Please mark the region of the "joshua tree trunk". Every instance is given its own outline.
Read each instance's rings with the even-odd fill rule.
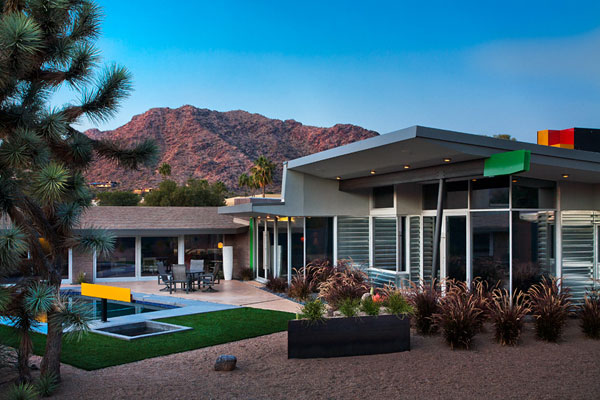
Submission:
[[[53,374],[59,382],[60,380],[60,357],[62,346],[63,329],[61,324],[53,323],[55,311],[54,310],[47,313],[47,329],[48,327],[45,351],[43,359],[42,359],[40,371],[42,375]],[[50,284],[55,287],[57,299],[60,295],[61,276],[60,271],[61,258],[57,256],[57,259],[50,274]]]
[[[17,352],[17,365],[20,382],[31,382],[31,374],[29,366],[29,361],[31,345],[30,338],[21,337],[19,348]]]

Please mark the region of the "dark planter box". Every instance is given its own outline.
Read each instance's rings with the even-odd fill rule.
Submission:
[[[320,358],[363,355],[398,352],[410,350],[410,319],[407,315],[403,318],[392,315],[383,315],[381,316],[371,316],[344,318],[335,318],[327,319],[323,322],[310,323],[306,320],[289,320],[288,325],[288,358]]]

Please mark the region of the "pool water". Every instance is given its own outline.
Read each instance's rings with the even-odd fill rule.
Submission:
[[[136,314],[151,312],[167,309],[174,307],[154,305],[150,305],[142,303],[126,303],[108,300],[107,305],[108,306],[107,315],[109,319],[122,316]],[[78,296],[80,295],[69,295],[68,299],[77,299],[81,302],[90,306],[93,317],[92,319],[101,319],[102,307],[100,299]]]

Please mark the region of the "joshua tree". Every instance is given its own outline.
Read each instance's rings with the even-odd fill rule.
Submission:
[[[258,159],[254,161],[254,164],[251,168],[251,178],[256,186],[262,189],[262,196],[266,198],[266,186],[273,182],[273,172],[275,168],[275,164],[265,157],[266,156],[261,155]]]
[[[93,44],[99,34],[101,10],[90,0],[51,1],[47,0],[0,0],[0,217],[7,217],[11,225],[0,233],[0,272],[18,266],[23,255],[29,252],[36,277],[47,282],[53,293],[47,312],[48,332],[45,351],[41,366],[42,374],[53,374],[60,379],[60,358],[63,329],[60,298],[61,270],[65,250],[69,248],[95,249],[100,252],[110,251],[115,239],[106,232],[93,229],[74,231],[82,213],[91,203],[92,195],[88,188],[83,174],[97,156],[111,160],[124,167],[135,168],[154,162],[157,150],[153,141],[145,141],[127,150],[108,140],[93,140],[71,126],[85,117],[94,122],[104,121],[115,114],[120,102],[131,90],[130,74],[125,67],[113,65],[98,71],[99,53]],[[48,102],[52,93],[65,87],[79,93],[79,99],[70,104],[52,108]],[[10,296],[26,295],[31,285],[27,282],[14,289]]]
[[[169,176],[170,176],[172,171],[171,168],[170,164],[169,164],[165,162],[161,164],[158,169],[159,174],[162,175],[163,179],[166,179],[168,175]]]

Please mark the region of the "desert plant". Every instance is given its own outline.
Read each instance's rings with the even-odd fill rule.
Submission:
[[[276,293],[284,293],[286,292],[288,287],[287,280],[287,279],[279,277],[277,278],[270,278],[267,282],[265,286],[268,289]]]
[[[332,308],[337,309],[342,301],[346,299],[359,299],[365,293],[369,292],[369,288],[367,275],[361,270],[346,265],[342,266],[338,266],[325,282],[318,284],[319,297],[325,300]]]
[[[378,316],[380,312],[380,309],[382,305],[382,303],[378,301],[375,301],[372,296],[368,296],[368,297],[363,298],[361,302],[360,303],[360,309],[366,314],[370,316]]]
[[[442,332],[444,339],[450,345],[451,349],[458,348],[469,349],[473,338],[480,328],[479,321],[480,315],[483,311],[478,307],[478,301],[475,294],[458,290],[449,290],[447,294],[440,299],[438,312],[432,315],[434,323]]]
[[[555,278],[550,279],[543,277],[541,282],[532,286],[528,292],[530,298],[532,313],[535,319],[535,327],[537,338],[551,342],[556,342],[560,339],[568,318],[572,304],[570,300],[571,296],[567,288],[559,288],[559,279]]]
[[[476,307],[482,311],[478,316],[476,323],[477,330],[478,332],[482,330],[485,322],[488,320],[488,311],[489,304],[492,298],[492,293],[489,289],[489,283],[486,281],[476,277],[472,282],[470,286],[464,281],[458,281],[450,279],[445,281],[446,288],[448,293],[454,293],[454,294],[468,297],[472,294]]]
[[[583,332],[587,337],[594,339],[600,339],[600,291],[597,289],[591,289],[586,295],[583,303],[579,308],[580,325]]]
[[[525,316],[530,312],[530,304],[526,294],[521,291],[516,291],[513,296],[512,301],[509,292],[505,289],[496,289],[493,294],[492,300],[489,302],[488,307],[490,317],[495,329],[495,339],[502,345],[516,345],[520,337]]]
[[[383,304],[387,312],[396,316],[411,315],[414,313],[414,309],[400,291],[395,289],[391,290],[386,287],[384,299],[385,297]]]
[[[358,315],[360,304],[360,300],[358,299],[345,299],[340,303],[339,307],[339,310],[342,315],[346,317],[354,317]]]
[[[244,281],[248,281],[253,279],[253,273],[252,269],[248,268],[249,267],[245,267],[240,270],[240,278]]]
[[[305,303],[301,310],[301,314],[303,318],[307,319],[311,323],[315,323],[324,321],[325,305],[323,302],[318,299],[314,299],[316,300],[309,301]]]
[[[82,285],[80,284],[84,283],[87,283],[87,277],[85,272],[81,271],[80,271],[77,276],[76,280],[76,284]]]
[[[55,392],[58,387],[58,381],[56,377],[52,372],[47,374],[42,374],[39,378],[35,385],[37,391],[41,397],[49,397]]]
[[[433,322],[433,314],[437,313],[439,309],[439,305],[440,293],[439,288],[434,279],[431,283],[426,283],[422,281],[419,284],[411,283],[411,288],[408,294],[408,299],[414,310],[414,321],[417,332],[424,335],[431,335],[437,333],[438,327]]]
[[[14,384],[10,387],[8,392],[7,399],[12,400],[34,400],[38,398],[38,393],[36,387],[30,383],[22,382],[19,384]]]
[[[288,296],[294,299],[298,300],[303,301],[309,298],[312,292],[312,286],[310,282],[306,276],[300,270],[294,269],[294,276],[292,277],[291,284],[287,292]]]

